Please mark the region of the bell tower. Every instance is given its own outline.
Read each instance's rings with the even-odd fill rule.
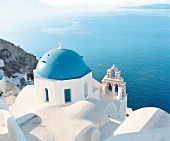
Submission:
[[[102,81],[102,90],[103,96],[107,96],[109,94],[115,96],[113,97],[119,100],[126,96],[126,82],[123,81],[125,80],[121,77],[121,73],[115,65],[114,65],[109,69],[107,70],[107,74],[105,76]]]
[[[118,112],[119,110],[118,118],[124,119],[126,115],[127,103],[126,85],[126,82],[123,81],[125,80],[121,77],[121,73],[115,65],[114,65],[109,69],[107,70],[107,74],[105,76],[102,81],[102,88],[100,96],[101,100],[102,99],[108,100],[112,102],[116,105],[117,109]]]

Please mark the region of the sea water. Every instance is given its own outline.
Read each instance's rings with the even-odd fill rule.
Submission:
[[[135,109],[141,108],[147,106],[151,106],[158,107],[170,113],[170,14],[170,10],[156,11],[152,10],[151,12],[141,11],[127,11],[122,11],[106,13],[81,15],[76,17],[62,18],[60,20],[56,17],[44,21],[40,24],[23,30],[19,37],[14,40],[21,44],[21,47],[30,52],[36,55],[38,59],[45,53],[51,49],[58,47],[58,42],[63,41],[63,48],[73,49],[81,55],[82,55],[87,65],[92,69],[94,78],[101,82],[102,78],[106,75],[106,71],[114,64],[121,70],[121,74],[127,85],[128,103],[128,107]]]

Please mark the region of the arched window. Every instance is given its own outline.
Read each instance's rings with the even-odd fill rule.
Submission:
[[[45,101],[48,102],[49,102],[49,93],[47,88],[45,88]]]
[[[88,95],[88,82],[85,82],[84,87],[84,94],[86,98]]]

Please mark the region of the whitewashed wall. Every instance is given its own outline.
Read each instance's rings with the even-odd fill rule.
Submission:
[[[54,80],[50,80],[41,78],[34,78],[34,84],[36,88],[36,99],[38,104],[43,104],[45,101],[45,88],[47,88],[49,93],[49,103],[54,104],[60,105],[61,104],[57,104],[56,96],[55,96],[58,90],[58,88],[57,90],[55,86],[55,82]]]
[[[102,84],[93,78],[92,79],[93,87],[96,87],[101,88],[102,86]]]
[[[97,89],[91,93],[90,92],[87,98],[86,96],[86,99],[90,98],[99,99],[100,97],[99,98],[100,93],[100,89],[99,88],[95,88]]]
[[[125,119],[126,115],[127,105],[127,94],[125,98],[124,96],[124,98],[121,102],[121,104],[119,110],[119,118],[121,119]]]
[[[15,101],[15,104],[21,106],[26,110],[30,110],[38,105],[36,97],[36,87],[33,85],[28,85],[22,89],[18,95]]]
[[[92,72],[90,72],[90,73],[81,78],[77,79],[65,80],[60,81],[58,80],[53,80],[41,78],[34,78],[35,82],[36,90],[36,95],[38,103],[41,104],[45,102],[45,88],[49,89],[48,90],[49,98],[49,103],[55,105],[65,105],[64,89],[70,89],[71,91],[71,102],[77,102],[77,101],[85,99],[84,86],[84,85],[87,81],[88,85],[88,94],[91,94],[92,92]]]

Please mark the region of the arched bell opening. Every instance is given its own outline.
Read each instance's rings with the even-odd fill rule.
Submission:
[[[107,83],[108,91],[111,92],[112,92],[112,86],[110,82]]]
[[[112,78],[116,77],[115,76],[115,70],[113,69],[112,68],[111,73]]]
[[[119,88],[118,84],[115,84],[115,92],[118,93],[118,86]]]

